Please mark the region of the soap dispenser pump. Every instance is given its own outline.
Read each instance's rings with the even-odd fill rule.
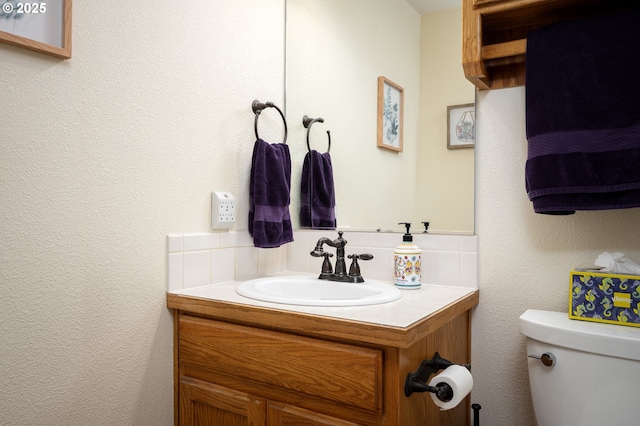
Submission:
[[[411,223],[405,222],[398,223],[406,226],[406,232],[403,236],[403,242],[394,249],[394,283],[397,287],[405,289],[417,289],[421,287],[421,251],[419,247],[413,243],[413,237],[410,232]]]

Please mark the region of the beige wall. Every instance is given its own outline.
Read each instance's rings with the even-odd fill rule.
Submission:
[[[534,426],[528,380],[525,341],[518,331],[517,318],[528,308],[566,312],[568,302],[569,272],[572,268],[592,266],[597,255],[604,251],[621,251],[634,261],[640,261],[640,250],[637,231],[640,227],[640,211],[636,209],[605,211],[581,212],[568,216],[552,216],[535,214],[525,191],[524,172],[527,150],[525,131],[525,104],[524,87],[478,93],[477,132],[476,230],[479,237],[479,276],[480,302],[473,315],[472,369],[475,381],[471,400],[482,405],[481,424]]]
[[[173,422],[172,327],[170,312],[165,307],[166,236],[171,232],[209,232],[211,190],[229,190],[238,196],[238,227],[246,230],[248,173],[254,137],[251,104],[253,98],[283,104],[284,1],[280,0],[215,1],[172,4],[73,2],[73,58],[64,61],[7,45],[0,45],[1,96],[0,157],[0,325],[0,377],[0,425],[169,425]],[[276,116],[265,114],[259,127],[267,138],[282,132]]]
[[[420,110],[418,156],[417,211],[421,213],[420,221],[430,220],[430,229],[434,231],[441,230],[474,232],[474,149],[447,149],[447,106],[474,103],[474,89],[464,77],[461,62],[462,27],[461,8],[455,8],[422,15],[421,20]]]

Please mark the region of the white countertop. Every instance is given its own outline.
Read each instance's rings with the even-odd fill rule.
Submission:
[[[468,295],[478,290],[473,288],[433,285],[422,285],[421,289],[402,290],[402,297],[395,301],[383,304],[351,307],[325,307],[292,305],[259,301],[242,296],[236,293],[235,288],[241,281],[228,281],[228,282],[212,284],[174,291],[169,293],[232,303],[316,315],[401,328],[405,328]]]

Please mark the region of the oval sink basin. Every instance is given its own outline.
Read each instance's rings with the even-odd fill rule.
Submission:
[[[391,284],[368,280],[363,283],[346,283],[323,280],[307,276],[283,276],[260,278],[244,282],[236,286],[236,292],[245,297],[270,302],[285,304],[313,306],[360,306],[386,303],[402,298],[401,292]]]

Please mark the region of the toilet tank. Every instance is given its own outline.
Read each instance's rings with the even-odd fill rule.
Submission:
[[[578,321],[569,319],[567,313],[535,310],[528,310],[519,317],[519,330],[526,338],[529,379],[534,410],[538,426],[593,426],[625,424],[633,425],[640,424],[640,410],[637,405],[640,394],[640,329],[614,325]],[[553,354],[554,364],[548,367],[540,360],[532,357],[541,357],[544,353]]]

